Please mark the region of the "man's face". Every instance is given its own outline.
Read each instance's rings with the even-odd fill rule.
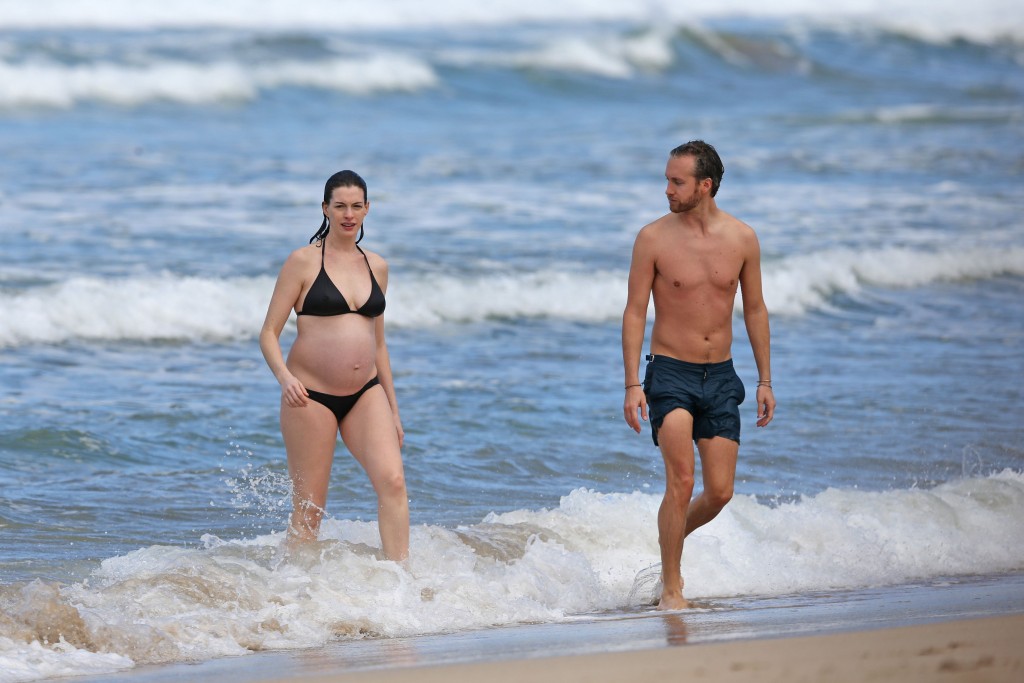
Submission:
[[[710,178],[699,182],[694,174],[696,161],[692,156],[669,157],[665,173],[667,184],[666,190],[670,211],[674,213],[681,213],[689,211],[697,207],[710,190]]]

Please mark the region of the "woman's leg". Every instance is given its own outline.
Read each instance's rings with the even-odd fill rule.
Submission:
[[[365,392],[341,423],[341,435],[347,447],[367,473],[378,498],[378,519],[383,551],[388,559],[399,561],[408,557],[409,534],[408,499],[398,438],[390,406],[383,388],[378,384]]]
[[[292,487],[293,510],[291,516],[288,533],[289,540],[316,540],[321,520],[325,509],[330,476],[338,432],[338,424],[332,411],[320,403],[309,401],[304,407],[290,407],[282,402],[280,415],[281,429],[285,444]]]

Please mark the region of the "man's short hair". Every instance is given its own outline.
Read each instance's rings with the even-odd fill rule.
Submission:
[[[692,140],[671,150],[670,156],[676,158],[686,156],[692,156],[695,160],[695,177],[699,180],[709,177],[712,181],[711,196],[713,197],[717,194],[724,172],[724,166],[719,155],[713,146],[701,140]]]

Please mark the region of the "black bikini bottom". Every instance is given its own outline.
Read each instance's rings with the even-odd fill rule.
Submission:
[[[334,413],[339,424],[356,404],[362,395],[369,389],[379,384],[378,377],[375,376],[358,391],[352,395],[342,396],[338,396],[307,389],[307,393],[309,398],[329,408]]]

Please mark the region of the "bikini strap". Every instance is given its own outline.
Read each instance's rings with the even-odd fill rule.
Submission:
[[[372,269],[370,266],[367,255],[365,253],[357,244],[356,249],[360,251],[363,256],[368,268],[371,278],[375,279]]]

